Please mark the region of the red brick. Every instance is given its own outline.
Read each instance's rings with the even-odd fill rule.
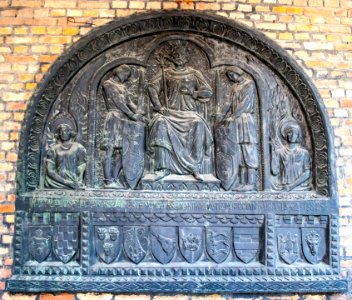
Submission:
[[[19,9],[17,12],[17,13],[16,17],[19,18],[33,18],[33,10],[28,8],[24,8],[26,9]]]
[[[0,207],[0,213],[13,213],[15,211],[15,207],[14,204],[1,204]]]
[[[74,294],[64,293],[61,293],[57,294],[41,294],[40,296],[40,300],[74,300],[75,298]]]
[[[175,2],[163,2],[162,5],[163,5],[163,9],[176,9],[178,6],[179,5]]]
[[[43,43],[54,44],[66,44],[71,42],[71,37],[69,36],[44,36],[39,38],[39,42]]]
[[[15,122],[5,121],[7,122],[3,122],[5,123],[3,124],[6,129],[9,130],[15,130],[19,131],[21,128],[21,124],[19,122]]]
[[[6,57],[6,61],[10,63],[33,63],[37,61],[37,57],[35,56],[16,55],[9,55],[7,56]]]
[[[57,56],[53,55],[43,55],[41,56],[40,57],[40,62],[45,63],[49,63],[54,62],[57,58]]]
[[[26,103],[24,102],[8,102],[6,105],[6,109],[10,111],[24,111],[26,108]]]
[[[44,7],[55,8],[75,8],[76,6],[76,1],[72,0],[73,1],[54,0],[45,0],[45,2]],[[86,1],[85,3],[87,3]]]
[[[108,9],[109,7],[109,2],[107,1],[95,1],[89,0],[91,1],[78,1],[78,6],[79,8],[90,9],[95,9],[93,8],[100,9]]]
[[[9,194],[8,197],[8,201],[13,202],[15,202],[16,198],[16,195],[14,194]]]
[[[84,294],[77,294],[77,298],[80,300],[112,300],[113,296],[112,294],[99,294],[88,293]]]
[[[4,268],[0,268],[0,278],[5,279],[11,277],[12,273],[11,269]]]
[[[36,0],[32,1],[22,0],[13,0],[12,2],[12,6],[19,7],[17,6],[22,7],[20,6],[25,7],[39,7],[43,4],[41,4],[41,1]]]
[[[11,266],[13,263],[13,259],[8,257],[4,259],[4,265],[7,266]]]
[[[196,3],[196,10],[219,10],[220,8],[220,4],[215,3],[211,3],[199,2],[200,3]]]
[[[16,162],[17,160],[17,153],[9,152],[7,155],[7,160],[12,162]]]
[[[37,37],[25,36],[10,36],[12,37],[7,37],[6,41],[10,44],[34,44],[36,43],[38,39]]]
[[[341,107],[345,107],[352,108],[352,99],[342,99],[344,100],[340,100],[341,104]]]
[[[3,290],[1,291],[5,290],[5,284],[6,286],[5,281],[0,281],[0,290]]]
[[[318,7],[315,8],[311,7],[305,7],[303,13],[307,16],[324,16],[331,17],[334,15],[334,11],[330,8],[326,8]]]
[[[1,16],[6,17],[16,17],[17,11],[16,9],[6,9],[2,11],[1,12]]]
[[[37,18],[33,19],[24,19],[24,24],[32,26],[55,26],[57,24],[57,20],[54,18]]]
[[[2,300],[34,300],[36,299],[36,295],[34,294],[29,295],[21,294],[10,294],[6,292],[7,293],[4,293]]]
[[[9,18],[1,17],[0,20],[0,25],[10,26],[11,25],[21,25],[25,24],[25,19],[13,18]]]

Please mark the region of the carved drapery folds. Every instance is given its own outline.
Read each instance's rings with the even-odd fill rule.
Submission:
[[[246,53],[234,46],[221,56],[216,50],[224,46],[218,41],[207,37],[207,48],[202,44],[204,38],[195,35],[185,36],[177,34],[165,36],[161,34],[147,41],[143,38],[136,39],[134,47],[139,48],[144,44],[145,53],[129,52],[127,56],[118,46],[106,53],[99,65],[103,65],[97,73],[94,62],[84,67],[60,94],[78,94],[87,100],[90,112],[85,114],[77,115],[78,121],[71,117],[61,118],[55,115],[56,109],[59,115],[65,107],[74,107],[79,99],[59,97],[47,122],[53,122],[59,126],[55,146],[50,146],[53,142],[48,128],[48,138],[43,141],[43,147],[47,150],[43,184],[45,188],[89,188],[153,190],[222,190],[233,192],[313,190],[315,186],[312,177],[312,137],[298,99],[270,69],[254,58],[245,63],[239,61],[246,58]],[[91,149],[88,157],[96,163],[88,165],[87,173],[95,177],[84,177],[85,161],[84,147]],[[87,133],[85,137],[81,135],[80,140],[86,140],[85,146],[74,140],[77,130]],[[76,83],[82,77],[94,84],[82,85]],[[79,178],[59,178],[58,170],[67,177],[75,173]],[[63,140],[65,130],[72,136],[67,142]],[[269,136],[264,136],[263,132],[270,132]]]
[[[83,186],[91,188],[101,188],[142,189],[146,186],[151,189],[167,189],[167,185],[154,183],[163,177],[172,190],[180,188],[167,175],[187,175],[186,189],[207,190],[211,185],[221,189],[234,191],[291,190],[316,190],[318,194],[329,196],[328,180],[329,174],[326,131],[319,107],[314,99],[314,92],[301,74],[272,48],[242,30],[211,20],[204,22],[201,18],[185,16],[162,21],[151,26],[151,20],[141,20],[135,24],[116,29],[112,28],[84,45],[63,64],[37,98],[36,105],[38,109],[32,123],[27,125],[23,130],[29,130],[30,142],[26,148],[28,155],[21,165],[26,179],[18,183],[23,191],[46,186],[44,176],[49,172],[42,166],[40,175],[36,172],[38,163],[42,164],[45,156],[38,148],[48,148],[51,142],[49,137],[40,138],[40,134],[57,114],[63,111],[70,113],[77,124],[77,141],[86,149],[89,160]],[[283,136],[279,127],[286,126],[284,122],[295,123],[300,136],[293,143]],[[168,30],[189,29],[199,30],[199,33],[167,34],[160,33],[161,27]],[[125,36],[137,36],[144,28],[148,33],[156,32],[152,36],[136,38],[128,43],[122,43]],[[287,161],[289,157],[308,156],[299,153],[306,149],[310,157],[300,158],[305,162],[295,163]],[[118,76],[118,68],[127,68],[129,75]],[[270,160],[276,160],[279,156],[279,166],[271,166]],[[232,137],[227,139],[220,137],[229,130]],[[171,121],[183,125],[177,130]],[[208,30],[212,35],[205,37],[202,33]],[[189,131],[191,137],[186,137],[182,130]],[[228,42],[217,40],[222,35]],[[92,53],[102,54],[93,59]],[[237,80],[230,75],[239,73]],[[41,117],[49,110],[48,118]],[[189,174],[197,180],[191,185],[192,179]],[[133,144],[133,151],[126,150]],[[122,131],[133,133],[126,136]],[[288,185],[282,181],[291,181]]]
[[[63,189],[67,188],[76,189],[83,188],[83,182],[86,166],[86,149],[79,143],[74,141],[77,131],[75,122],[70,114],[64,113],[60,113],[63,115],[56,116],[51,123],[48,129],[48,134],[53,140],[48,141],[48,148],[45,161],[46,172],[44,186],[47,188],[54,188]]]
[[[16,225],[14,275],[8,282],[8,289],[15,291],[50,291],[179,292],[265,292],[344,291],[347,283],[339,278],[336,191],[331,131],[319,97],[309,80],[291,58],[270,40],[244,27],[221,18],[187,13],[171,12],[160,14],[148,14],[112,22],[85,37],[56,62],[31,101],[22,131],[17,182]]]

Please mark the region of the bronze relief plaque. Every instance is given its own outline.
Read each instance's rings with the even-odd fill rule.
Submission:
[[[32,98],[22,130],[17,183],[15,258],[12,278],[7,281],[7,290],[26,292],[49,291],[112,292],[135,293],[142,292],[235,293],[284,292],[334,292],[347,290],[346,282],[339,275],[338,234],[338,212],[333,150],[333,136],[321,99],[308,78],[293,60],[273,42],[256,32],[223,18],[193,13],[168,12],[137,15],[112,22],[92,32],[75,44],[55,63]]]

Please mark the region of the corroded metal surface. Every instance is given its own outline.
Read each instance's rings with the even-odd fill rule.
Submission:
[[[260,34],[223,18],[193,13],[170,12],[138,15],[110,23],[82,38],[55,63],[31,100],[22,130],[17,186],[14,276],[7,283],[7,288],[12,291],[187,292],[306,292],[345,291],[346,283],[339,275],[337,198],[331,130],[319,96],[307,77],[290,57],[276,45]]]

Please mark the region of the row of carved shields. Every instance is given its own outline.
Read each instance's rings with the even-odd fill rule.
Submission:
[[[326,237],[324,228],[278,228],[277,242],[278,248],[278,253],[281,260],[287,264],[291,265],[300,260],[301,256],[301,244],[302,246],[302,251],[305,258],[309,263],[313,264],[317,264],[321,262],[324,258],[326,253]]]
[[[114,262],[119,255],[123,247],[126,256],[133,262],[139,264],[146,256],[149,249],[154,258],[162,264],[166,264],[172,261],[178,251],[182,254],[183,258],[189,263],[194,263],[198,261],[204,252],[204,244],[207,253],[211,259],[217,263],[221,263],[227,259],[232,249],[232,234],[234,249],[237,257],[244,263],[248,263],[257,257],[259,250],[259,239],[260,227],[235,228],[225,227],[171,227],[151,226],[150,228],[139,226],[95,226],[95,246],[98,257],[104,262],[108,264]]]
[[[29,242],[28,246],[30,255],[39,263],[45,261],[49,256],[53,252],[56,258],[57,258],[64,263],[69,263],[75,255],[78,249],[78,225],[65,225],[57,225],[53,226],[49,225],[35,226],[29,226],[28,230]]]
[[[150,247],[153,257],[162,264],[166,264],[172,261],[178,250],[188,263],[196,263],[201,257],[205,248],[208,255],[215,263],[220,263],[226,260],[233,249],[237,257],[244,263],[249,263],[257,257],[260,247],[260,227],[181,227],[153,226],[149,227],[137,226],[95,226],[95,248],[97,254],[103,262],[109,264],[116,260],[123,247],[126,256],[133,262],[138,264],[145,258]],[[29,242],[29,253],[38,263],[46,260],[52,252],[62,263],[68,263],[75,255],[78,249],[78,225],[55,225],[29,226],[28,230]],[[290,265],[300,260],[302,252],[307,261],[312,264],[320,263],[324,259],[326,252],[326,237],[324,228],[277,228],[277,246],[280,259],[285,263]]]

